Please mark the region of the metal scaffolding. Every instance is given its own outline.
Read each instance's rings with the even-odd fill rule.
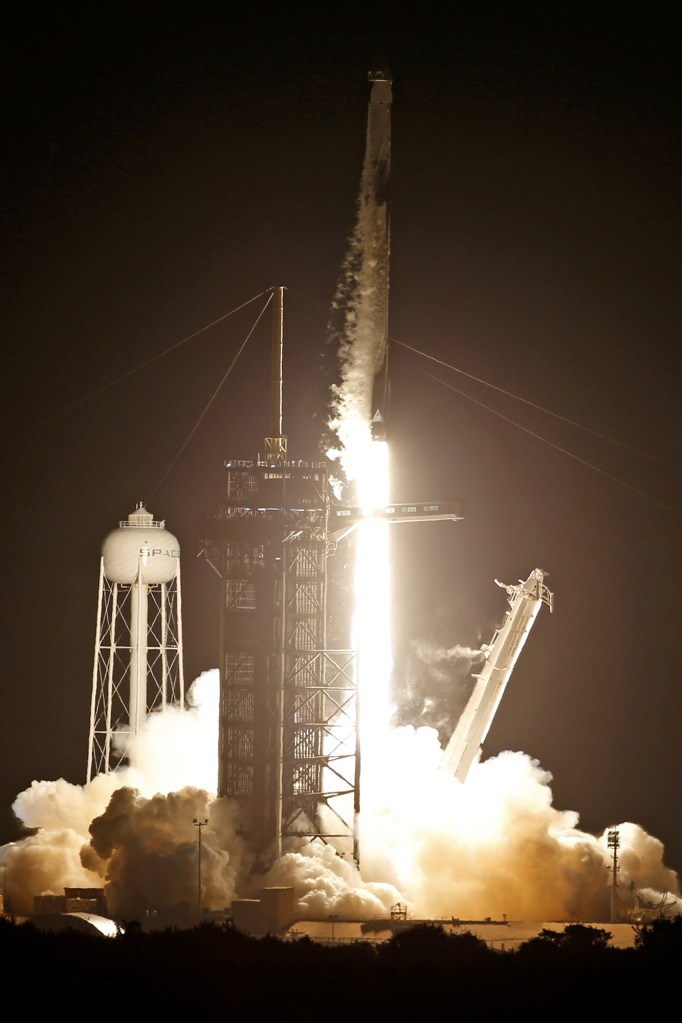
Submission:
[[[242,829],[264,861],[279,856],[288,838],[307,836],[333,843],[340,852],[354,853],[356,683],[353,651],[327,650],[327,523],[329,499],[326,463],[278,459],[272,454],[266,460],[227,462],[227,502],[217,515],[204,520],[202,554],[222,579],[220,736],[219,741],[219,795],[236,798],[241,803]]]

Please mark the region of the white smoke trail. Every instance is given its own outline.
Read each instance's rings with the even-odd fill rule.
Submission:
[[[338,332],[338,353],[340,381],[332,387],[332,412],[329,425],[338,442],[337,446],[330,447],[327,454],[330,459],[339,461],[346,481],[356,481],[371,441],[372,398],[375,379],[386,357],[386,338],[385,309],[387,282],[388,240],[383,220],[386,215],[385,207],[375,201],[376,188],[373,178],[375,167],[367,155],[363,168],[357,217],[333,306],[336,314],[342,318],[342,326]]]
[[[414,641],[412,645],[416,656],[426,663],[431,664],[451,664],[464,665],[468,671],[472,669],[475,663],[483,658],[484,652],[479,648],[472,648],[464,645],[458,644],[448,648],[435,646],[434,644],[423,641]]]
[[[474,673],[483,665],[484,651],[459,644],[447,647],[425,640],[412,640],[398,659],[398,668],[396,673],[400,675],[400,686],[393,690],[396,707],[394,718],[396,724],[422,725],[437,729],[442,743],[446,744],[456,725],[475,684]]]

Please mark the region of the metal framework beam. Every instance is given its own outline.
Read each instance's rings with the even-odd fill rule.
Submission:
[[[184,707],[184,691],[180,572],[168,583],[149,584],[142,581],[142,563],[134,583],[124,584],[107,580],[102,557],[100,567],[87,768],[87,781],[102,773],[110,773],[129,761],[129,737],[136,732],[145,718],[154,711],[162,711],[171,705]],[[147,694],[143,706],[135,706],[135,696],[141,689]],[[144,677],[144,687],[138,686],[133,679],[134,674]],[[144,634],[140,642],[140,628]]]

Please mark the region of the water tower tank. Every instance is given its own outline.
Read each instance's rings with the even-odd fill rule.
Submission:
[[[136,581],[141,567],[143,583],[149,585],[171,582],[177,576],[180,553],[179,543],[175,536],[166,529],[164,521],[154,521],[151,513],[140,503],[125,521],[119,522],[119,527],[107,536],[102,547],[103,566],[106,579],[113,583],[131,584]]]

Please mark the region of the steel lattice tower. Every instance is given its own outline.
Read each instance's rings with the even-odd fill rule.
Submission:
[[[287,439],[282,432],[282,344],[283,288],[273,292],[273,418],[271,436],[265,438],[265,454],[252,461],[228,460],[225,501],[220,510],[202,523],[201,553],[221,578],[219,795],[237,799],[241,805],[243,830],[264,864],[280,855],[289,836],[309,836],[332,842],[339,851],[355,854],[354,819],[357,784],[355,755],[356,695],[353,652],[327,650],[328,526],[330,495],[326,463],[291,460],[287,453]]]
[[[138,735],[150,713],[184,705],[184,689],[179,546],[177,539],[139,503],[135,509],[103,542],[100,570],[87,769],[87,781],[99,773],[110,773],[123,764],[134,764],[134,748],[131,743]]]

